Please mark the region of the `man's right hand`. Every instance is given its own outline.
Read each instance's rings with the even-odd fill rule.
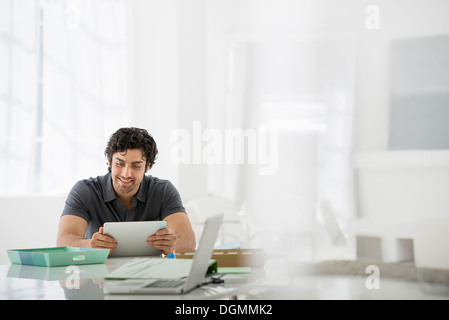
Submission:
[[[100,227],[99,231],[93,234],[93,235],[89,243],[91,248],[95,248],[110,249],[110,253],[117,248],[117,243],[115,239],[109,236],[103,234],[103,227]]]

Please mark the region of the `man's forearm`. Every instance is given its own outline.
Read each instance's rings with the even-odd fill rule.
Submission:
[[[87,248],[90,247],[90,243],[91,239],[84,239],[84,238],[77,235],[71,234],[66,234],[59,236],[57,240],[57,246],[81,247],[83,247]]]
[[[177,236],[175,245],[174,250],[177,251],[191,251],[196,249],[196,243],[195,234],[192,232],[181,232],[176,235]]]
[[[176,235],[176,239],[172,247],[172,250],[179,251],[188,251],[195,250],[196,244],[195,234],[192,227],[189,219],[185,212],[177,212],[179,213],[174,213],[168,216],[163,220],[167,222],[167,228],[171,229],[174,234]]]

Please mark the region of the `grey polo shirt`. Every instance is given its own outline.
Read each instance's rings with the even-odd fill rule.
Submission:
[[[84,238],[91,238],[94,233],[106,222],[129,221],[147,221],[162,220],[169,215],[178,212],[185,212],[179,193],[170,181],[159,179],[150,175],[145,175],[141,183],[138,191],[132,200],[133,207],[127,211],[121,201],[116,195],[112,185],[111,174],[109,173],[105,175],[78,181],[73,187],[68,195],[62,215],[73,215],[78,216],[84,219],[89,223]]]

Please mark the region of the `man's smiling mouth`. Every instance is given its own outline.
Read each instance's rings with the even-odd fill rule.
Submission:
[[[122,182],[126,184],[128,184],[134,181],[132,180],[134,179],[126,179],[119,177],[117,178]]]

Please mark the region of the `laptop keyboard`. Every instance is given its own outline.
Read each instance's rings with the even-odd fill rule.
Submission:
[[[186,282],[183,280],[160,280],[153,282],[143,287],[146,288],[175,288],[184,284]]]

